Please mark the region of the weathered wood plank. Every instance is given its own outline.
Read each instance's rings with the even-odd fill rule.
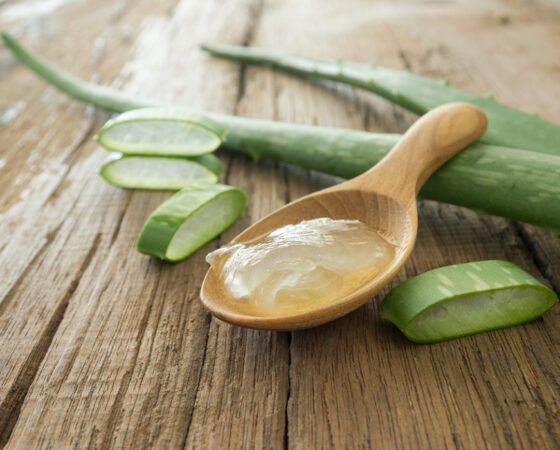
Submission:
[[[555,424],[555,413],[560,405],[558,397],[558,359],[554,357],[555,328],[559,315],[557,310],[529,325],[432,346],[414,346],[381,319],[378,307],[382,294],[369,305],[332,324],[309,331],[293,333],[291,345],[290,392],[288,407],[288,444],[295,448],[333,447],[345,443],[348,447],[415,448],[459,447],[476,448],[524,447],[553,448],[559,437]],[[482,42],[494,42],[498,48],[508,47],[507,37],[502,37],[488,25],[476,28],[481,46],[470,46],[472,27],[482,16],[495,15],[482,4],[452,9],[440,4],[421,10],[406,3],[389,8],[382,1],[363,12],[361,2],[307,4],[307,8],[297,8],[298,2],[284,2],[268,15],[264,15],[254,45],[278,48],[277,36],[289,28],[281,43],[282,50],[311,56],[347,59],[413,69],[426,75],[447,78],[458,85],[475,90],[495,89],[494,83],[515,75],[502,73],[476,77],[491,65],[476,65],[492,56],[492,47],[481,57]],[[421,206],[418,244],[413,256],[396,282],[429,269],[447,264],[494,258],[511,260],[543,279],[516,227],[504,220],[489,218],[480,219],[470,212],[453,207],[426,202]],[[367,128],[401,131],[409,124],[409,116],[400,116],[387,104],[349,89],[324,90],[315,97],[308,93],[320,88],[289,76],[255,68],[249,70],[255,85],[248,84],[243,104],[259,115],[271,103],[280,103],[283,94],[291,100],[273,108],[276,119],[287,120],[317,121],[321,124],[342,126],[360,128],[361,124],[354,114],[359,107],[369,111]],[[298,197],[314,189],[303,181],[290,178],[290,197]],[[441,47],[441,28],[464,39]],[[557,241],[550,240],[547,250],[552,253],[560,251]],[[470,59],[457,61],[455,56],[465,52],[465,47],[470,50]],[[505,102],[516,93],[502,89]],[[545,103],[529,103],[529,107],[547,108]],[[304,40],[307,30],[313,30],[313,39]],[[337,94],[345,103],[333,107]],[[528,45],[539,47],[540,42],[534,38]],[[543,78],[544,82],[553,83],[548,72]],[[419,14],[422,19],[422,28],[415,26]],[[387,116],[396,121],[392,125],[387,123]],[[513,54],[503,60],[511,62]],[[541,52],[542,63],[547,56]]]
[[[95,175],[96,169],[107,156],[93,145],[92,134],[103,122],[88,113],[84,114],[85,106],[70,101],[44,85],[22,68],[9,63],[8,79],[3,80],[2,89],[8,99],[12,97],[29,105],[7,126],[2,129],[3,142],[9,144],[3,154],[7,175],[1,179],[4,191],[2,217],[2,238],[5,242],[0,259],[3,273],[1,315],[2,354],[0,400],[1,442],[6,441],[17,418],[23,399],[45,355],[86,269],[98,248],[102,235],[110,236],[117,231],[122,207],[114,202],[115,190],[99,196],[107,186]],[[95,65],[96,54],[102,50],[95,42],[115,16],[115,4],[111,2],[97,3],[94,15],[84,14],[83,5],[65,7],[55,13],[57,17],[26,15],[24,25],[41,36],[43,23],[48,23],[64,37],[56,46],[44,41],[39,51],[54,58],[64,49],[67,55],[77,54],[70,65],[76,73],[87,78],[97,69]],[[78,34],[83,40],[71,39]],[[82,43],[79,51],[75,43]],[[94,17],[96,23],[88,26]]]
[[[185,447],[194,449],[203,447],[216,448],[228,445],[234,448],[282,448],[285,436],[285,418],[288,393],[289,348],[290,334],[249,330],[232,326],[213,319],[210,327],[204,368],[198,389],[195,407]],[[286,191],[282,173],[274,163],[266,162],[257,166],[244,157],[233,159],[226,181],[253,193],[248,209],[239,222],[222,236],[220,243],[225,244],[251,223],[285,203]]]
[[[91,178],[92,168],[99,164],[103,156],[92,152],[94,145],[89,145],[78,152],[83,143],[91,139],[94,127],[100,124],[90,112],[85,114],[85,106],[58,99],[52,89],[32,79],[26,71],[10,62],[3,49],[2,72],[2,100],[6,99],[8,107],[19,102],[24,107],[1,130],[3,146],[2,189],[0,255],[0,334],[2,341],[0,348],[0,444],[6,441],[16,420],[24,397],[52,340],[72,295],[96,248],[104,214],[89,217],[88,196],[82,195],[86,186],[83,181]],[[81,205],[83,218],[90,220],[94,227],[93,232],[87,232],[86,223],[76,227],[75,221],[65,221],[76,205]],[[26,15],[21,26],[41,34],[41,26],[50,23],[48,18]],[[75,70],[84,76],[91,71],[85,50],[83,60],[76,59]],[[43,44],[42,49],[53,57],[62,49],[74,46],[67,40],[56,48]],[[99,5],[98,15],[109,21],[114,7],[107,2]],[[62,230],[67,234],[81,232],[80,241],[68,242],[58,232]],[[92,26],[82,33],[84,37],[93,40],[102,24],[98,27]],[[80,21],[66,21],[71,9],[62,11],[60,18],[71,27],[80,25]],[[115,226],[108,220],[104,227],[111,229]],[[55,257],[64,251],[63,260]]]
[[[51,345],[29,391],[9,443],[10,447],[69,445],[74,442],[96,446],[180,446],[186,439],[199,383],[204,394],[204,382],[199,381],[202,364],[205,360],[207,341],[216,343],[217,335],[211,332],[208,337],[209,317],[198,301],[198,291],[206,265],[201,251],[187,262],[173,266],[152,261],[133,252],[133,244],[147,213],[169,194],[126,193],[106,185],[96,178],[98,199],[90,208],[101,224],[112,224],[111,233],[93,222],[86,226],[90,232],[101,231],[98,251],[69,301]],[[198,2],[182,1],[166,16],[155,17],[138,31],[133,59],[125,69],[128,89],[158,98],[215,110],[233,111],[238,97],[239,70],[231,65],[227,71],[209,72],[204,63],[206,58],[195,50],[198,42],[208,36],[218,36],[225,41],[239,43],[247,39],[256,2],[243,1],[231,2],[224,9],[220,2],[206,2],[203,8]],[[266,445],[280,445],[284,437],[285,402],[288,387],[285,340],[271,334],[272,356],[261,352],[259,342],[250,340],[251,334],[243,330],[240,337],[246,342],[242,349],[235,344],[223,359],[212,353],[209,359],[217,371],[245,381],[244,391],[232,391],[231,403],[240,404],[249,391],[253,390],[253,399],[259,400],[263,388],[272,394],[261,414],[266,418],[266,428],[258,418],[244,428],[243,435],[249,434]],[[144,18],[131,12],[124,15],[114,26],[113,39]],[[122,65],[122,58],[100,57],[104,77]],[[285,386],[281,388],[267,379],[270,358],[278,365],[278,380]],[[227,331],[219,336],[219,344],[228,339],[237,344],[240,338],[238,330],[220,325]],[[107,191],[116,193],[114,214],[107,219],[101,212],[107,207]],[[114,50],[121,56],[126,47],[118,42],[107,46],[107,54]],[[79,223],[81,209],[75,207],[72,222]],[[61,232],[61,240],[81,238]],[[59,259],[68,244],[52,257]],[[260,186],[263,197],[269,198],[264,186]],[[196,400],[204,404],[207,400],[202,394]],[[240,175],[245,161],[234,170]],[[81,198],[89,198],[93,193],[81,193]],[[223,441],[223,434],[217,434],[218,443]],[[237,225],[239,231],[246,220]]]
[[[10,188],[10,195],[0,195],[0,269],[7,283],[0,286],[0,441],[11,448],[79,446],[108,447],[274,447],[500,448],[504,447],[553,448],[560,438],[555,421],[559,409],[558,308],[531,324],[431,346],[413,345],[379,315],[378,298],[349,316],[320,328],[291,334],[259,332],[232,327],[209,317],[198,302],[198,290],[206,267],[203,255],[276,207],[335,180],[270,162],[253,163],[243,156],[224,156],[227,166],[226,181],[247,190],[252,200],[241,220],[220,239],[181,264],[169,265],[137,255],[132,248],[145,217],[168,193],[125,192],[104,184],[91,170],[106,157],[90,140],[106,115],[92,112],[56,93],[0,53],[0,99],[13,107],[23,98],[25,107],[0,136],[8,144],[2,151],[1,186]],[[493,91],[500,99],[525,109],[536,109],[554,121],[559,111],[554,100],[560,74],[552,61],[560,42],[555,22],[559,9],[543,3],[527,6],[506,1],[416,5],[409,2],[228,0],[161,2],[92,2],[64,5],[40,21],[39,36],[59,30],[49,41],[29,41],[38,51],[83,77],[99,74],[101,81],[123,85],[126,90],[164,101],[254,117],[383,131],[403,131],[414,117],[373,96],[347,88],[309,82],[263,69],[209,59],[196,50],[198,42],[241,43],[273,47],[313,56],[376,62],[393,67],[408,67],[428,76],[449,78],[454,84],[480,92]],[[543,231],[493,218],[480,218],[462,209],[426,202],[421,204],[418,247],[396,282],[439,265],[493,258],[509,259],[558,287],[560,245]],[[511,70],[512,60],[528,70]]]

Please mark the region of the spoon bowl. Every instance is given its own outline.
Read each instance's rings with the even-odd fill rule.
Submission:
[[[486,129],[487,123],[486,116],[478,107],[464,103],[451,103],[434,109],[414,123],[384,159],[367,172],[348,181],[308,195],[288,204],[265,217],[248,228],[234,239],[232,243],[247,243],[286,225],[299,223],[304,220],[326,217],[337,220],[343,219],[358,220],[376,231],[396,248],[395,256],[385,270],[348,295],[328,304],[310,309],[302,305],[301,310],[295,309],[289,315],[264,316],[245,313],[232,302],[225,301],[226,296],[219,275],[215,268],[211,267],[204,280],[201,291],[201,299],[206,308],[219,318],[231,323],[251,328],[281,330],[292,330],[312,327],[338,318],[357,308],[369,300],[393,279],[413,250],[417,232],[416,195],[424,183],[433,172],[462,149],[480,137]]]

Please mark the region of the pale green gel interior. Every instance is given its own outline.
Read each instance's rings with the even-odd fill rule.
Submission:
[[[203,206],[193,213],[178,230],[173,237],[169,245],[166,255],[170,260],[177,260],[194,251],[220,233],[235,221],[239,214],[241,197],[238,192],[232,191],[223,194]]]
[[[203,127],[186,122],[167,120],[137,120],[117,124],[105,131],[101,137],[102,144],[123,152],[152,153],[179,154],[183,155],[194,154],[200,154],[214,150],[221,144],[221,139],[215,134]]]
[[[427,341],[437,340],[474,333],[490,329],[499,328],[523,322],[538,316],[550,306],[538,290],[528,287],[513,288],[497,290],[462,296],[440,303],[424,312],[411,321],[404,331],[406,335],[416,340]]]
[[[127,157],[111,163],[107,169],[106,174],[114,182],[124,186],[143,187],[152,188],[156,187],[175,186],[179,187],[190,184],[193,182],[208,182],[212,183],[217,181],[217,176],[205,167],[201,165],[187,160],[163,158]]]

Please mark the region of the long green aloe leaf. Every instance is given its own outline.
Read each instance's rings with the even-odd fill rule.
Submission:
[[[341,82],[367,90],[383,97],[417,114],[422,114],[442,104],[458,101],[467,102],[477,105],[483,109],[489,120],[488,130],[479,141],[498,146],[511,147],[560,156],[560,125],[549,122],[533,114],[529,114],[495,101],[491,96],[482,96],[453,87],[447,81],[436,81],[404,71],[369,65],[344,62],[319,60],[289,55],[265,50],[239,46],[202,46],[204,50],[216,56],[243,62],[265,65],[301,75]]]
[[[560,230],[560,157],[478,143],[464,151],[437,171],[427,182],[420,194],[425,198],[455,204],[473,209],[480,213],[492,214],[542,226],[554,231]],[[377,163],[399,139],[399,134],[379,134],[350,130],[308,126],[252,119],[209,113],[202,113],[225,128],[224,144],[226,148],[249,154],[255,158],[268,158],[346,178],[358,175]],[[66,73],[27,50],[9,36],[2,34],[5,43],[22,62],[47,81],[66,93],[81,100],[109,110],[119,112],[146,106],[154,106],[155,102],[128,95],[110,88],[87,83]]]

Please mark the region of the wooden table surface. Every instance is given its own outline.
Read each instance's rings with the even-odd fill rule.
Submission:
[[[349,316],[315,329],[290,333],[254,331],[231,326],[209,316],[198,300],[207,252],[223,244],[252,222],[289,201],[333,182],[331,178],[266,161],[255,163],[244,156],[218,152],[226,166],[225,181],[249,192],[247,211],[232,228],[184,262],[172,265],[138,254],[133,248],[145,219],[170,193],[122,190],[106,183],[95,173],[108,154],[91,139],[110,115],[67,98],[26,70],[2,46],[0,62],[0,448],[92,447],[221,448],[560,448],[559,307],[529,324],[434,345],[414,345],[380,315],[381,295]],[[51,60],[79,76],[167,102],[242,116],[388,132],[403,132],[415,117],[372,95],[351,88],[311,82],[269,70],[209,58],[197,50],[198,43],[250,44],[311,56],[369,62],[451,80],[452,84],[480,93],[492,93],[502,101],[560,123],[560,3],[554,1],[474,0],[411,1],[321,0],[42,0],[1,0],[0,26]],[[413,255],[393,284],[437,266],[487,259],[506,259],[519,265],[559,292],[560,286],[560,240],[542,229],[433,202],[419,204],[419,237]]]

